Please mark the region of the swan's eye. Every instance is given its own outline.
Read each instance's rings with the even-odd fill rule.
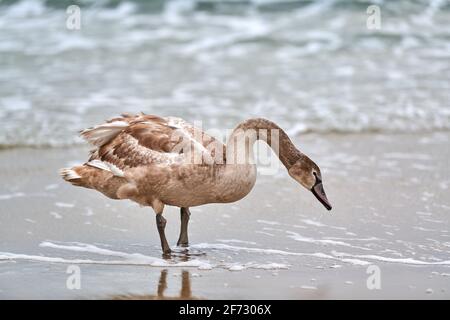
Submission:
[[[313,174],[315,178],[316,184],[321,183],[321,178],[318,176],[316,171],[313,171]]]

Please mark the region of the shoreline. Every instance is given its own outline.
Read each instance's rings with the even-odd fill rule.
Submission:
[[[444,134],[442,135],[450,134],[450,130],[446,129],[438,130],[435,129],[431,131],[427,130],[406,132],[402,131],[389,131],[385,132],[378,130],[366,130],[362,132],[342,131],[316,132],[310,131],[292,134],[290,134],[288,128],[281,128],[288,133],[289,137],[294,141],[300,141],[304,137],[309,139],[315,137],[328,138],[363,137],[385,136],[394,137],[409,137],[418,136],[418,137]],[[43,150],[79,148],[90,148],[90,144],[83,140],[78,143],[73,143],[65,145],[63,144],[53,145],[49,143],[36,145],[27,144],[11,145],[6,145],[0,144],[0,152],[18,149]],[[207,130],[211,128],[203,128]],[[77,135],[76,131],[73,135]]]

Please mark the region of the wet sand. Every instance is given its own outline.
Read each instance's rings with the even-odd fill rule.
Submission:
[[[94,191],[74,187],[62,181],[57,174],[59,168],[85,161],[88,148],[83,147],[40,149],[8,149],[0,152],[0,298],[107,299],[135,298],[140,299],[176,298],[209,299],[378,299],[387,298],[450,299],[450,192],[450,133],[399,135],[368,134],[364,135],[307,135],[294,139],[295,143],[321,166],[327,195],[335,208],[328,213],[313,196],[290,179],[282,165],[275,175],[260,175],[253,191],[241,201],[233,204],[213,204],[191,209],[190,238],[190,257],[181,253],[171,260],[162,260],[153,211],[127,201],[111,200]],[[165,213],[169,243],[174,246],[178,236],[179,213],[177,208],[167,207]],[[81,290],[69,290],[66,285],[67,267],[77,265],[81,272]],[[367,270],[372,264],[380,268],[381,289],[369,290],[366,283],[369,276]]]

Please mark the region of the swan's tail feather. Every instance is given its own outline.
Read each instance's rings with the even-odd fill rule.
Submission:
[[[107,143],[113,139],[123,130],[130,125],[125,121],[112,121],[81,131],[81,136],[96,147],[100,147]]]
[[[64,168],[60,170],[60,174],[64,180],[69,182],[73,185],[90,189],[94,189],[113,199],[118,199],[117,193],[119,189],[127,180],[113,172],[113,170],[106,170],[97,166],[93,166],[91,162],[70,168]]]
[[[79,169],[83,167],[79,166],[77,167],[60,169],[59,173],[64,180],[69,182],[74,185],[79,186],[85,186],[81,183],[83,182],[82,176],[79,171]]]

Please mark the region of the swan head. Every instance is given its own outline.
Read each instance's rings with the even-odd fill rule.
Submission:
[[[328,200],[322,184],[322,178],[320,168],[309,158],[305,155],[302,154],[298,160],[289,168],[288,172],[290,176],[308,190],[310,190],[314,195],[324,206],[327,210],[331,210],[332,206]]]

